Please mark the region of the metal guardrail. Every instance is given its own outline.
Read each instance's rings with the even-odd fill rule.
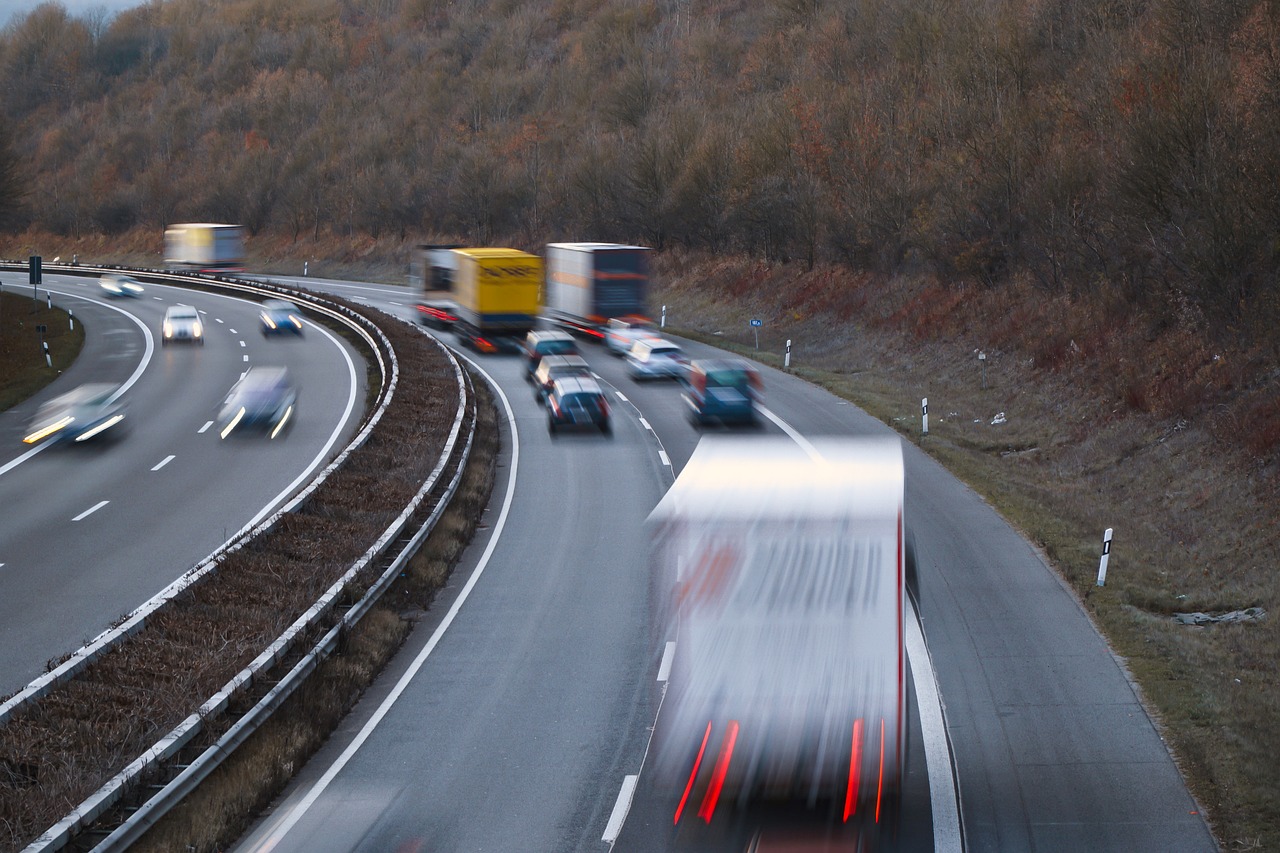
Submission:
[[[207,721],[224,713],[234,699],[277,665],[298,641],[329,615],[358,575],[382,556],[403,531],[453,461],[454,474],[434,509],[362,596],[254,707],[239,718],[218,740],[117,827],[95,850],[120,850],[137,840],[163,815],[193,789],[263,723],[337,645],[339,637],[373,607],[436,524],[461,482],[474,437],[474,410],[457,460],[453,460],[461,436],[471,390],[470,378],[446,347],[440,347],[453,366],[459,389],[458,407],[450,434],[437,465],[407,507],[368,550],[326,593],[267,649],[196,711],[25,849],[29,853],[60,850],[88,826],[108,812],[129,791],[198,735]],[[303,491],[253,529],[242,529],[215,552],[141,608],[0,706],[0,726],[17,710],[69,680],[120,641],[144,627],[147,618],[214,569],[220,559],[273,527],[283,515],[296,509],[356,449],[364,443],[392,400],[399,373],[393,349],[381,330],[364,316],[309,292],[217,277],[129,271],[148,279],[256,295],[291,295],[313,310],[342,322],[362,337],[377,360],[382,380],[377,405],[356,437]],[[118,268],[48,266],[49,271],[76,274],[97,274]],[[9,269],[23,265],[0,263],[0,268]]]

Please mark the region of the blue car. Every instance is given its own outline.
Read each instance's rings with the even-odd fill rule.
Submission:
[[[281,334],[291,334],[299,336],[303,335],[303,323],[301,310],[294,303],[284,300],[270,299],[263,302],[263,306],[260,315],[262,332],[264,336],[269,336]]]
[[[297,404],[297,390],[287,369],[283,367],[253,367],[233,386],[218,415],[219,433],[224,440],[234,432],[256,432],[268,434],[273,439],[281,435],[291,425]]]
[[[23,439],[24,443],[61,442],[80,444],[88,441],[119,437],[125,415],[123,406],[118,400],[120,386],[109,383],[86,384],[52,399],[40,406],[30,425],[29,432]]]

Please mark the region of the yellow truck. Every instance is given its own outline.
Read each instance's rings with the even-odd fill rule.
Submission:
[[[536,255],[509,248],[466,248],[451,250],[457,262],[453,286],[453,295],[456,319],[452,325],[460,341],[482,352],[518,349],[520,340],[536,325],[541,305],[540,299],[543,271],[542,260]]]

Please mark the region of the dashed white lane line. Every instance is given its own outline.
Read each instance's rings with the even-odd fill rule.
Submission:
[[[611,845],[615,843],[631,804],[638,779],[638,775],[627,775],[625,778],[609,820],[601,840]]]
[[[233,334],[237,334],[237,333],[236,329],[228,327],[229,332]]]
[[[108,504],[109,500],[104,500],[72,518],[72,522],[77,522],[87,517]]]
[[[639,417],[639,421],[644,428],[648,430],[653,431],[653,429],[649,422],[643,417]]]
[[[239,344],[242,348],[246,347],[246,342],[243,340],[239,340]]]
[[[171,461],[176,457],[173,455],[169,455],[149,470],[154,472],[158,471],[167,465]]]
[[[624,402],[629,402],[628,398],[621,392],[615,390],[615,393],[618,398]]]
[[[390,304],[399,307],[403,307],[402,303],[394,301],[389,301]]]
[[[657,682],[665,682],[669,680],[669,676],[676,644],[675,641],[668,641],[665,646],[664,652],[657,677]]]
[[[208,430],[213,424],[213,420],[209,420],[198,430],[198,434],[202,434]]]
[[[670,459],[665,451],[660,449],[658,452],[661,460],[664,466],[670,467],[671,465]]]
[[[249,360],[249,357],[246,353],[243,357],[243,361],[246,362],[250,361]]]
[[[224,320],[220,318],[215,318],[215,321],[220,324],[225,324]]]

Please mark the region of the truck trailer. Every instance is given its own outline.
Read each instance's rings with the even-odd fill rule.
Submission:
[[[610,319],[631,316],[644,318],[647,310],[649,249],[645,247],[608,243],[583,242],[579,243],[554,243],[546,245],[545,316],[549,321],[571,332],[582,334],[599,341],[603,339],[604,328]]]
[[[414,247],[410,257],[409,285],[416,295],[415,306],[418,322],[433,329],[450,330],[457,320],[453,294],[460,256],[452,250],[463,248],[460,244],[421,244]]]
[[[457,262],[453,283],[453,330],[461,342],[481,352],[517,351],[523,338],[538,322],[543,261],[535,255],[509,248],[467,248],[450,250]]]
[[[169,226],[165,232],[165,265],[178,268],[217,271],[239,270],[243,268],[245,257],[243,227],[238,225],[205,223],[182,223]]]
[[[673,820],[712,822],[716,811],[778,802],[815,808],[863,833],[895,833],[904,771],[906,720],[904,629],[905,568],[903,459],[899,440],[829,439],[801,445],[786,438],[703,437],[690,460],[647,521],[651,542],[651,612],[656,642],[669,644],[669,674],[656,722],[651,755],[656,784],[678,802]]]

